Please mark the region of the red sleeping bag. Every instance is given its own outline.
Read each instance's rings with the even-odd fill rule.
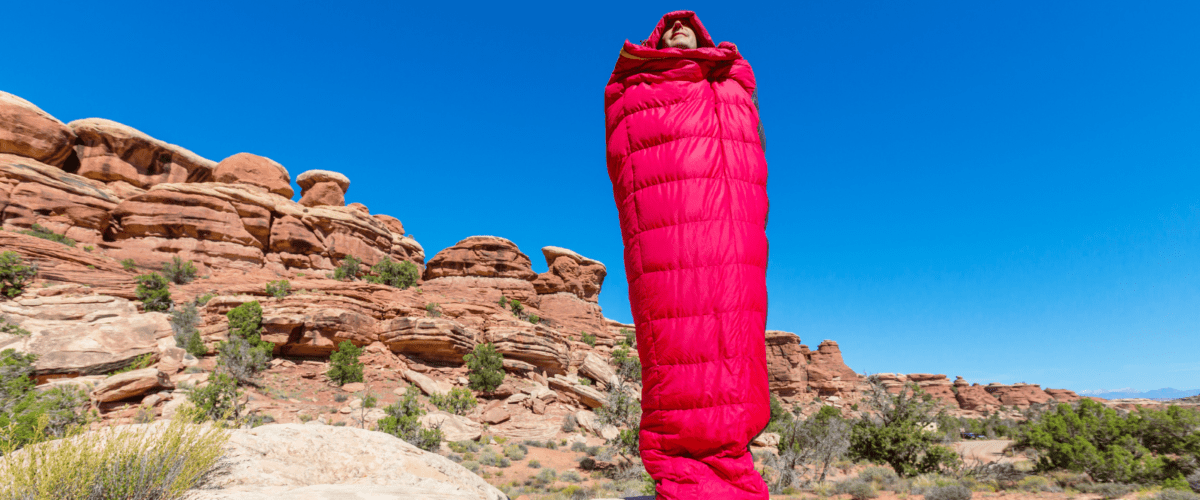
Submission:
[[[622,229],[625,265],[643,375],[640,451],[644,464],[656,482],[659,499],[768,499],[765,484],[754,468],[748,444],[769,422],[769,394],[765,348],[767,240],[765,230],[768,202],[766,191],[767,168],[760,136],[753,71],[731,42],[715,45],[694,13],[682,10],[665,15],[648,39],[639,46],[626,41],[605,91],[607,164]],[[685,19],[697,36],[697,49],[655,48],[662,34],[677,19]]]

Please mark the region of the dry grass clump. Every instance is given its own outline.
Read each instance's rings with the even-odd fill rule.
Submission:
[[[120,499],[143,500],[172,500],[185,498],[189,489],[210,484],[221,473],[219,462],[230,434],[221,426],[192,424],[181,417],[171,421],[152,424],[105,428],[60,440],[42,442],[17,450],[6,450],[0,461],[0,500],[97,500]]]

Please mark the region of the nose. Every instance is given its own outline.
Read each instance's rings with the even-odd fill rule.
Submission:
[[[672,26],[672,30],[677,30],[683,26],[682,22],[680,20],[676,20]]]

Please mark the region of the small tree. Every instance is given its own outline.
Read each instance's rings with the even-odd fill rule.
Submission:
[[[266,284],[266,290],[267,295],[277,298],[282,298],[291,294],[292,291],[289,280],[283,280],[271,281]]]
[[[120,263],[125,271],[136,271],[138,267],[135,261],[131,258],[127,258],[120,261]]]
[[[37,275],[38,267],[36,263],[26,264],[20,254],[10,251],[3,251],[0,255],[0,291],[5,296],[11,298],[21,294],[28,283],[32,282]]]
[[[954,467],[958,462],[958,457],[951,449],[939,445],[940,439],[931,429],[942,411],[939,403],[913,383],[906,384],[898,394],[889,394],[876,376],[872,376],[864,400],[874,411],[874,415],[865,416],[853,425],[850,452],[853,458],[889,464],[897,474],[902,477],[938,471],[944,467]]]
[[[503,382],[505,375],[503,368],[503,356],[497,351],[492,343],[484,343],[476,346],[471,353],[463,356],[468,368],[469,387],[473,390],[485,392],[494,391]]]
[[[343,385],[347,383],[363,381],[363,366],[359,358],[363,350],[347,340],[339,343],[337,351],[333,352],[330,357],[330,368],[327,372],[327,376],[338,385]]]
[[[204,346],[197,327],[200,322],[198,307],[194,301],[178,307],[172,309],[170,320],[176,343],[176,347],[184,348],[189,353],[195,356],[200,356],[206,353],[208,349]]]
[[[164,263],[162,270],[162,275],[171,282],[178,284],[187,284],[194,280],[197,272],[196,268],[191,260],[185,261],[175,255],[170,263]]]
[[[368,282],[388,285],[402,289],[406,289],[416,284],[419,278],[419,270],[416,265],[408,261],[397,262],[393,261],[388,257],[384,257],[381,261],[374,265],[371,269],[373,275],[366,278]]]
[[[222,369],[240,383],[253,383],[256,374],[265,369],[270,360],[274,347],[273,343],[261,340],[261,330],[262,314],[261,305],[256,301],[250,301],[232,309],[227,314],[229,325],[229,340],[218,344],[218,368]]]
[[[508,302],[510,307],[515,316],[521,317],[523,313],[524,309],[522,305],[520,300],[516,299],[512,299]]]
[[[384,409],[386,416],[378,421],[378,431],[393,435],[422,449],[429,451],[437,450],[443,438],[443,433],[438,429],[423,429],[418,418],[425,414],[417,399],[419,391],[411,385],[407,390],[402,400]]]
[[[145,275],[140,275],[136,278],[138,283],[135,292],[135,297],[143,303],[143,309],[148,312],[164,312],[169,310],[173,304],[168,287],[168,280],[158,273],[153,272]]]
[[[592,347],[595,347],[597,340],[596,335],[583,331],[581,334],[581,341],[586,344]]]
[[[815,480],[823,482],[830,466],[845,455],[850,445],[850,425],[842,417],[836,408],[824,405],[817,413],[805,420],[796,420],[786,413],[787,417],[780,417],[772,424],[780,435],[777,455],[768,455],[766,464],[773,472],[769,485],[772,492],[778,493],[790,486],[795,486]],[[810,469],[815,477],[806,475]]]
[[[453,388],[446,394],[434,394],[430,396],[430,403],[440,410],[459,415],[466,415],[477,406],[478,402],[474,395],[469,390],[462,388]]]
[[[195,408],[190,416],[197,424],[209,420],[219,421],[231,419],[237,422],[241,417],[241,410],[239,399],[242,393],[238,388],[237,380],[228,374],[218,371],[211,376],[208,382],[204,387],[193,389],[188,393],[188,398]]]
[[[341,281],[353,281],[358,280],[361,273],[361,260],[347,254],[342,260],[339,265],[334,271],[332,275],[333,279]]]

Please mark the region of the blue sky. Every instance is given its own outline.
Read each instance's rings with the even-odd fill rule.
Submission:
[[[623,40],[645,38],[661,14],[681,7],[696,10],[716,39],[734,41],[757,70],[770,169],[770,328],[796,332],[810,345],[837,339],[851,368],[867,372],[936,372],[980,382],[1027,382],[1070,389],[1200,387],[1200,88],[1200,39],[1194,30],[1200,7],[1196,2],[712,2],[647,2],[625,5],[424,3],[127,3],[19,2],[6,7],[0,89],[24,97],[64,121],[88,117],[111,118],[217,161],[242,150],[274,158],[295,174],[318,168],[343,172],[353,180],[348,199],[399,218],[431,255],[469,235],[492,234],[514,239],[543,272],[542,245],[565,246],[609,265],[601,304],[609,317],[629,321],[618,221],[604,162],[602,90]]]

